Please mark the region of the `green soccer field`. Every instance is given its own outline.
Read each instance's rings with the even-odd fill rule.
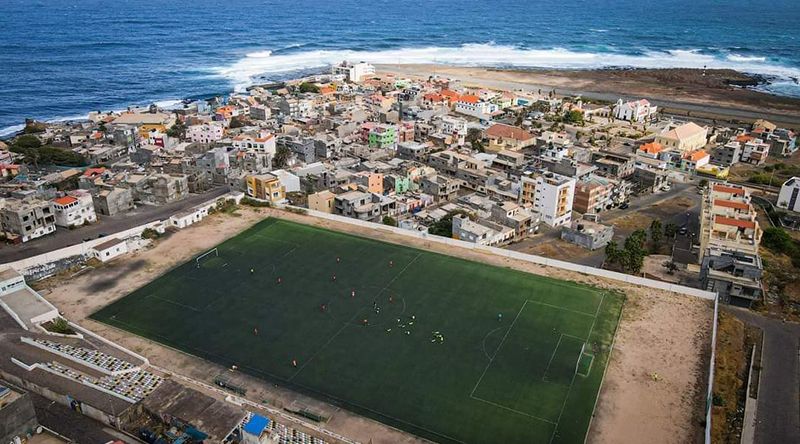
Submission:
[[[269,218],[226,242],[198,262],[193,259],[92,315],[94,319],[193,354],[314,396],[433,441],[473,443],[583,443],[604,374],[624,297],[589,287],[281,220]]]

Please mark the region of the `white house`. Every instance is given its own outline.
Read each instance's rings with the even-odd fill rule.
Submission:
[[[205,124],[193,125],[187,127],[186,136],[190,141],[198,143],[212,143],[221,140],[224,135],[224,128],[222,124],[216,123],[203,123]]]
[[[613,109],[614,117],[618,119],[634,122],[642,122],[650,119],[657,111],[657,107],[650,104],[650,102],[645,99],[641,99],[636,101],[623,102],[620,98]]]
[[[86,223],[92,223],[97,221],[96,215],[91,194],[84,190],[77,190],[64,197],[57,198],[52,201],[55,209],[55,225],[65,227],[75,227],[80,226]]]
[[[479,100],[478,97],[470,95],[464,95],[457,100],[454,107],[455,112],[478,118],[484,120],[489,120],[499,109],[498,105],[490,102],[484,102]]]
[[[114,238],[94,246],[90,250],[90,254],[102,262],[107,262],[117,257],[127,253],[129,251],[127,243],[124,239]]]
[[[783,184],[779,193],[777,206],[795,212],[800,212],[800,200],[797,195],[800,195],[800,177],[792,177]]]
[[[279,178],[280,182],[284,187],[286,193],[293,192],[298,192],[301,190],[300,185],[300,178],[296,175],[292,173],[282,169],[271,171],[271,173]]]
[[[232,142],[233,147],[237,149],[247,150],[252,149],[256,151],[274,156],[276,153],[276,139],[273,133],[262,132],[255,136],[244,134],[235,137]]]
[[[351,82],[359,82],[366,76],[375,75],[375,69],[373,65],[364,62],[354,63],[350,63],[344,60],[342,63],[332,66],[332,75],[342,75]]]
[[[521,202],[531,204],[534,211],[540,214],[541,220],[552,227],[558,227],[570,224],[576,183],[576,179],[549,172],[533,177],[522,176]]]

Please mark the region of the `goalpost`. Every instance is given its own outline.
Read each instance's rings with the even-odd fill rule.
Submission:
[[[196,267],[200,269],[201,261],[201,260],[213,254],[216,257],[218,257],[218,248],[214,248],[200,255],[196,258]]]

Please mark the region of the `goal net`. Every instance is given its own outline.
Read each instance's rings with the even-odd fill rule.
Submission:
[[[214,257],[218,257],[218,248],[214,248],[200,255],[196,258],[196,267],[199,268],[203,262],[209,258]]]

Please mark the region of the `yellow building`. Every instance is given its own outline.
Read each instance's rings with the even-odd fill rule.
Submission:
[[[277,177],[271,174],[266,174],[262,175],[253,175],[245,177],[247,186],[246,194],[252,198],[268,201],[272,203],[277,203],[285,200],[285,188]]]
[[[175,115],[163,113],[137,113],[127,112],[122,114],[113,121],[114,124],[132,125],[137,127],[140,137],[144,138],[148,138],[151,131],[155,130],[165,134],[167,130],[175,124]]]
[[[675,149],[684,152],[689,152],[698,150],[702,148],[706,145],[708,132],[707,128],[698,125],[692,122],[690,122],[661,133],[656,136],[655,141],[668,149]]]
[[[332,192],[326,190],[308,195],[308,207],[309,209],[326,213],[333,213],[335,196]]]

